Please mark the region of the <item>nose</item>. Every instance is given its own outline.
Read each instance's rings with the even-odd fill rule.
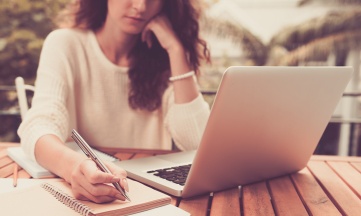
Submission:
[[[133,7],[136,11],[140,12],[144,12],[146,9],[146,1],[148,0],[134,0],[133,3]]]

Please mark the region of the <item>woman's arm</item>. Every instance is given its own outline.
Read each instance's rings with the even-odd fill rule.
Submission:
[[[71,182],[71,170],[76,166],[86,159],[85,154],[84,156],[66,147],[64,143],[55,135],[48,134],[41,137],[39,139],[36,143],[35,148],[35,155],[37,162],[47,169],[52,171],[55,174],[63,178],[68,182]]]
[[[174,100],[171,98],[171,104],[168,108],[168,111],[165,123],[173,139],[178,147],[182,150],[196,149],[200,142],[209,114],[209,107],[202,97],[200,93],[195,79],[191,76],[186,78],[177,80],[172,82],[174,94]],[[167,51],[170,60],[171,76],[177,76],[191,71],[192,69],[187,58],[187,54],[179,39],[173,30],[168,18],[165,15],[161,14],[152,19],[145,28],[142,35],[143,41],[147,42],[148,46],[151,46],[151,41],[149,35],[150,30],[154,33],[162,47]]]
[[[106,185],[105,183],[111,183],[120,182],[122,187],[124,187],[128,190],[126,182],[122,180],[127,177],[125,171],[110,163],[107,163],[107,166],[113,174],[103,172],[99,170],[93,161],[89,160],[83,155],[76,152],[66,147],[62,141],[56,135],[43,135],[37,142],[35,148],[35,155],[38,163],[47,169],[51,170],[57,175],[63,178],[70,183],[74,194],[75,198],[83,200],[91,200],[97,203],[109,202],[115,199],[125,200],[123,196],[114,187]]]
[[[103,173],[98,170],[94,162],[86,159],[84,155],[77,153],[65,146],[65,141],[70,131],[69,126],[69,115],[66,104],[69,87],[70,72],[71,66],[70,60],[72,55],[67,48],[77,46],[73,41],[74,36],[70,31],[64,30],[57,30],[49,35],[46,39],[44,43],[40,59],[36,83],[36,88],[31,107],[20,126],[18,132],[21,139],[21,144],[26,153],[40,164],[52,172],[65,179],[72,186],[72,190],[76,198],[81,199],[87,199],[96,202],[107,202],[116,199],[124,199],[115,188],[102,183],[109,183],[122,180],[126,177],[126,172],[120,168],[112,164],[107,164],[114,175]],[[126,188],[126,182],[121,181],[120,184]]]
[[[171,25],[167,17],[163,14],[159,14],[150,21],[143,31],[142,36],[143,41],[147,42],[148,46],[152,46],[151,45],[149,34],[150,30],[154,33],[162,47],[166,50],[169,56],[171,69],[171,75],[174,76],[180,75],[188,72],[192,70],[189,64],[186,53],[179,39],[173,30]],[[175,103],[180,104],[189,102],[193,100],[200,94],[198,90],[197,85],[192,76],[187,78],[178,80],[173,82],[174,90]]]

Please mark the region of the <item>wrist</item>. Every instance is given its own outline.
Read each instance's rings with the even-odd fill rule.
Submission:
[[[169,56],[179,56],[181,54],[185,54],[185,51],[183,47],[180,43],[174,43],[173,45],[169,46],[170,47],[166,50]]]
[[[172,75],[169,79],[169,81],[173,82],[179,80],[186,79],[194,76],[195,74],[196,73],[192,70],[193,71],[190,71],[186,73],[181,74],[173,76]]]

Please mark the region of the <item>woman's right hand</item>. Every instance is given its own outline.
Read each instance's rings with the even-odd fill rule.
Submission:
[[[75,166],[73,170],[72,170],[70,182],[75,199],[84,200],[88,200],[92,201],[96,203],[102,203],[114,201],[116,199],[124,201],[125,197],[114,187],[109,183],[114,183],[119,182],[122,188],[129,192],[129,188],[126,179],[127,175],[126,171],[112,163],[105,163],[111,173],[106,173],[101,171],[93,161],[89,159],[85,159]]]

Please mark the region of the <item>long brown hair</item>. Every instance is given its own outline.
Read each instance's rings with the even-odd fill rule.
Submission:
[[[142,109],[152,111],[158,108],[161,104],[162,100],[162,96],[169,83],[168,79],[170,75],[170,67],[168,54],[161,46],[153,35],[153,43],[150,49],[139,39],[132,52],[133,62],[129,69],[130,89],[128,99],[130,106],[134,109]],[[198,75],[201,59],[210,62],[210,54],[206,42],[199,37],[199,25],[198,20],[201,14],[200,6],[197,0],[164,0],[163,11],[169,19],[175,32],[186,50],[191,67]],[[66,26],[75,28],[88,29],[95,31],[102,27],[106,19],[107,13],[107,0],[76,0],[71,3],[67,9],[60,14],[58,21],[59,27]]]

